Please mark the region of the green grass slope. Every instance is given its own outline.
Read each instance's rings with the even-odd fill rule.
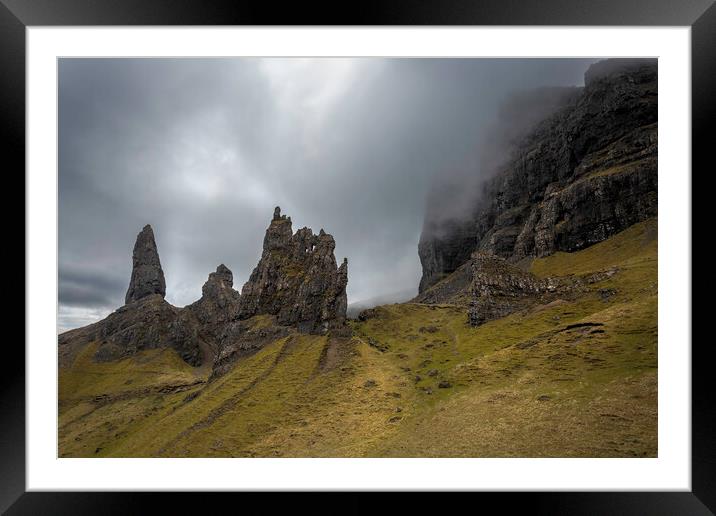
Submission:
[[[531,271],[539,276],[578,275],[616,268],[617,274],[589,286],[590,290],[574,301],[559,300],[473,328],[468,325],[465,308],[454,305],[396,304],[377,308],[377,317],[353,323],[353,339],[294,334],[272,343],[253,355],[240,359],[228,373],[208,383],[208,371],[189,367],[170,350],[154,351],[114,363],[91,363],[92,345],[79,355],[71,367],[60,370],[59,430],[59,456],[244,457],[652,457],[657,456],[657,221],[652,219],[634,226],[604,242],[577,253],[560,253],[532,262]]]

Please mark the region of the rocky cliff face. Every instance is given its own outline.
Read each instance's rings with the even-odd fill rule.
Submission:
[[[439,205],[428,212],[419,247],[423,273],[420,285],[421,293],[469,261],[472,252],[481,251],[515,262],[527,257],[548,255],[556,251],[576,251],[603,240],[635,223],[657,214],[657,66],[655,60],[607,60],[594,65],[585,73],[585,87],[577,94],[565,98],[565,104],[554,114],[536,125],[512,150],[509,158],[482,186],[480,194],[465,216],[438,221]],[[446,198],[440,200],[448,207],[453,200]]]
[[[150,225],[146,225],[138,235],[135,244],[133,252],[133,267],[130,282],[125,299],[126,305],[150,295],[157,294],[163,298],[165,294],[165,280],[158,253],[153,231]]]
[[[243,288],[239,317],[243,319],[261,314],[274,315],[280,325],[296,325],[302,330],[316,332],[326,331],[331,326],[342,325],[345,319],[347,306],[346,288],[347,282],[347,259],[338,267],[334,256],[335,242],[332,236],[321,229],[318,235],[314,235],[311,229],[304,227],[293,234],[291,219],[281,214],[278,206],[265,235],[261,259]]]

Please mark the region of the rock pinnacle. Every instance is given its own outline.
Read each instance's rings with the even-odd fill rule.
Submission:
[[[153,231],[150,225],[146,225],[138,235],[136,241],[133,252],[133,268],[129,287],[125,299],[126,304],[133,302],[153,294],[159,294],[164,298],[165,294],[165,279],[161,266]]]

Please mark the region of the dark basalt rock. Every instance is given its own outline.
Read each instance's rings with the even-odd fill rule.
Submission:
[[[347,279],[347,259],[338,267],[334,256],[335,242],[332,236],[321,229],[317,236],[306,226],[293,234],[290,217],[281,214],[278,206],[265,235],[262,256],[247,283],[243,286],[239,318],[244,319],[261,314],[276,315],[278,324],[296,326],[302,331],[323,332],[334,326],[342,326],[345,320],[347,305],[346,291]]]
[[[471,265],[472,277],[471,290],[472,298],[468,315],[470,324],[476,326],[488,321],[506,316],[514,312],[532,305],[539,299],[540,295],[549,291],[547,282],[536,277],[508,263],[503,259],[496,256],[478,252],[473,255]]]
[[[358,320],[363,322],[373,318],[375,318],[379,316],[379,312],[376,308],[370,308],[368,309],[363,310],[358,314],[357,318]]]
[[[125,299],[126,305],[150,295],[157,294],[164,298],[166,288],[164,276],[161,266],[153,231],[150,225],[146,225],[138,235],[135,244],[133,252],[133,267],[130,282]]]
[[[526,257],[545,256],[557,251],[573,252],[602,241],[634,224],[657,214],[657,60],[628,59],[603,61],[595,64],[585,73],[585,86],[578,95],[566,98],[565,105],[554,114],[538,124],[512,149],[510,157],[483,186],[469,213],[449,220],[437,220],[440,204],[427,212],[419,249],[423,272],[419,288],[422,293],[469,261],[472,252],[478,250],[516,262]],[[441,200],[447,210],[454,199],[447,197]]]
[[[216,336],[218,347],[213,366],[212,379],[227,372],[238,359],[253,353],[267,345],[291,334],[291,328],[277,324],[275,317],[266,315],[264,320],[258,322],[254,319],[242,320],[236,320],[224,325]]]
[[[589,285],[605,281],[618,272],[616,267],[583,275],[575,275],[556,277],[539,278],[510,263],[504,258],[478,251],[474,253],[469,263],[472,276],[470,287],[470,297],[468,320],[471,325],[477,326],[489,321],[507,316],[513,313],[531,308],[539,304],[545,305],[557,300],[572,300],[589,291]]]
[[[456,270],[469,260],[471,254],[476,247],[477,241],[474,221],[469,220],[453,220],[441,221],[438,229],[423,230],[418,246],[418,251],[423,271],[419,286],[419,293],[423,293],[429,287],[435,284]],[[426,220],[425,224],[426,228],[432,224]]]
[[[196,317],[202,326],[203,332],[215,340],[226,324],[234,320],[238,316],[240,303],[240,293],[233,289],[233,274],[225,265],[221,264],[217,267],[216,271],[211,273],[202,288],[202,298],[187,307]]]
[[[463,305],[469,303],[469,288],[472,277],[470,262],[469,260],[460,266],[452,273],[446,276],[442,279],[416,296],[412,301],[416,303],[435,304],[447,303]]]
[[[90,342],[99,342],[99,347],[93,358],[97,361],[112,361],[128,357],[140,351],[162,348],[174,348],[187,363],[197,366],[203,362],[204,350],[209,347],[201,336],[199,323],[191,313],[173,306],[167,302],[159,294],[153,294],[121,307],[100,322],[59,336],[60,353],[65,356],[64,364],[71,362],[71,356],[81,346]]]

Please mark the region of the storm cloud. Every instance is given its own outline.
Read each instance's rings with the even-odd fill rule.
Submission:
[[[537,87],[581,85],[590,59],[335,59],[222,58],[218,59],[60,59],[59,70],[59,331],[96,321],[122,304],[131,272],[131,252],[136,235],[147,222],[153,226],[166,279],[168,302],[182,307],[200,297],[202,284],[220,262],[234,271],[235,286],[240,289],[260,257],[263,235],[276,205],[293,220],[294,230],[306,226],[335,235],[337,258],[349,258],[348,303],[394,295],[415,295],[421,271],[417,251],[428,188],[441,178],[480,174],[481,146],[499,114],[499,106],[511,93]]]

